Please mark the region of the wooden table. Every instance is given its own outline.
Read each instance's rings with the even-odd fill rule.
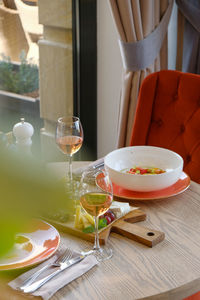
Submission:
[[[63,299],[102,299],[108,300],[135,299],[182,299],[200,290],[200,185],[192,182],[190,188],[182,194],[166,199],[151,201],[141,201],[135,202],[135,206],[140,206],[147,214],[147,220],[139,224],[165,232],[166,237],[164,241],[152,248],[149,248],[112,232],[109,240],[109,246],[113,247],[114,253],[113,258],[102,263],[80,278],[71,283],[55,294],[52,300]],[[62,243],[78,249],[83,248],[90,244],[67,234],[62,234]],[[66,167],[64,163],[56,163],[51,166],[58,176],[63,176]],[[81,164],[76,162],[74,168]]]
[[[159,299],[159,300],[166,299],[179,300],[191,295],[200,290],[200,186],[192,181],[190,188],[182,194],[166,199],[150,201],[140,201],[133,203],[137,206],[139,206],[147,213],[148,219],[140,223],[141,225],[156,229],[165,232],[165,240],[154,247],[150,248],[121,236],[111,232],[108,244],[113,248],[114,254],[111,259],[100,264],[56,293],[51,299],[54,300],[64,299],[77,300],[100,300]],[[82,249],[91,244],[78,238],[65,234],[61,234],[62,238],[62,244],[69,246],[75,249]],[[62,176],[65,171],[65,163],[55,163],[50,166],[58,176]],[[74,168],[82,164],[80,163],[74,163]]]

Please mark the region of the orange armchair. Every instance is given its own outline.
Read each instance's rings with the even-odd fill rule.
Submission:
[[[130,145],[149,145],[167,148],[180,154],[184,160],[184,170],[194,182],[200,183],[200,75],[198,75],[169,70],[165,70],[154,73],[145,78],[142,84],[139,95],[135,119],[133,127]]]

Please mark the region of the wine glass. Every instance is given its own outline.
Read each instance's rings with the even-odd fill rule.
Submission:
[[[81,148],[83,141],[83,131],[81,123],[79,118],[74,116],[68,116],[66,117],[62,117],[58,119],[56,126],[56,142],[58,146],[63,153],[67,155],[68,159],[67,180],[70,183],[72,183],[72,156]]]
[[[85,252],[86,253],[91,253],[95,255],[98,261],[102,261],[108,259],[112,257],[112,251],[109,247],[103,246],[105,247],[100,247],[99,240],[98,223],[99,225],[99,217],[105,213],[109,209],[113,199],[113,192],[112,185],[111,181],[107,172],[103,170],[86,170],[82,175],[79,188],[80,199],[80,203],[83,209],[89,214],[94,217],[95,231],[95,239],[93,249]],[[103,191],[101,188],[99,187],[103,187]]]

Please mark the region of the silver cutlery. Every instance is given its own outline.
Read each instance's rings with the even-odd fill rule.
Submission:
[[[73,177],[76,179],[80,179],[82,175],[83,172],[86,171],[98,169],[103,169],[104,167],[104,161],[102,158],[101,160],[97,160],[99,161],[95,163],[95,162],[91,165],[84,167],[78,169],[73,171]]]
[[[24,290],[24,288],[25,288],[31,284],[38,278],[40,274],[46,270],[51,267],[60,267],[62,263],[66,262],[68,260],[72,257],[72,250],[68,248],[69,249],[66,249],[62,255],[58,257],[56,261],[52,263],[50,263],[46,265],[40,269],[23,282],[21,286],[19,288],[20,290]]]
[[[49,275],[27,286],[22,289],[24,293],[32,293],[36,291],[38,289],[55,276],[57,275],[64,270],[78,263],[86,257],[83,255],[78,255],[76,257],[62,263],[61,262],[61,266],[59,268]]]
[[[103,168],[104,166],[104,161],[101,162],[91,167],[93,169]]]

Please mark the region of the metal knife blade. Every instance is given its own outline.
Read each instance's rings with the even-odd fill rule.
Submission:
[[[64,270],[70,267],[79,262],[85,258],[85,255],[80,255],[73,258],[66,262],[62,263],[61,267],[55,271],[53,272],[49,275],[37,281],[26,287],[22,289],[24,293],[32,293],[38,289],[51,279]]]
[[[84,171],[88,171],[97,169],[101,169],[104,168],[104,158],[100,159],[98,159],[98,160],[92,163],[91,164],[81,168],[75,169],[73,172],[73,177],[77,179],[80,179],[82,175],[82,174]]]
[[[104,161],[101,162],[91,167],[94,169],[101,168],[103,168],[104,167]]]

